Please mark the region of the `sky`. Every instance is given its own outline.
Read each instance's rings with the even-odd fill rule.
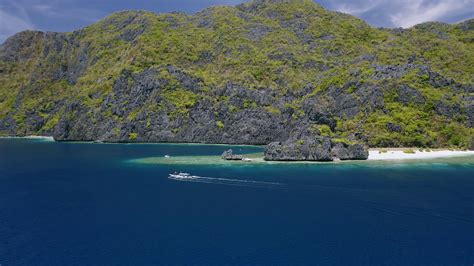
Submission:
[[[236,5],[246,1],[242,0],[114,0],[0,0],[0,43],[4,42],[6,38],[20,31],[30,29],[45,31],[57,31],[62,32],[76,30],[93,23],[115,11],[134,9],[153,11],[159,13],[174,11],[182,11],[188,13],[193,13],[213,5]],[[373,26],[380,27],[402,27],[406,28],[427,21],[440,21],[450,23],[460,22],[467,19],[474,18],[474,0],[316,0],[316,2],[329,9],[351,14],[363,19]]]

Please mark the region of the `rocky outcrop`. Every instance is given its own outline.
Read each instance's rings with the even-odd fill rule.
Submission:
[[[335,142],[337,143],[333,143],[332,150],[333,158],[341,160],[367,160],[369,154],[367,148],[360,144],[349,144],[341,142]]]
[[[244,159],[245,158],[241,155],[233,154],[233,150],[231,149],[225,151],[224,152],[221,157],[222,159],[227,160],[234,160],[239,161]]]
[[[418,91],[406,85],[399,86],[396,91],[397,95],[396,100],[406,105],[411,104],[409,103],[419,104],[423,104],[425,103],[425,99],[422,94]]]
[[[296,141],[276,142],[271,143],[266,147],[264,159],[268,161],[323,161],[346,160],[364,160],[368,159],[368,149],[359,144],[348,144],[340,142],[336,142],[328,137],[316,137],[313,139],[309,139]]]

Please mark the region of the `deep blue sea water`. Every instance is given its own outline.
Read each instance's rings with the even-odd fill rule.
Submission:
[[[60,143],[20,139],[0,139],[0,265],[256,265],[474,265],[474,163],[369,164],[365,163],[333,164],[251,164],[240,166],[211,165],[201,166],[146,165],[131,163],[131,159],[166,155],[220,155],[226,146],[166,145],[137,145]],[[256,181],[283,184],[279,186],[244,186],[176,181],[166,178],[172,171],[184,171],[206,177]],[[237,147],[242,152],[259,151],[257,147]]]

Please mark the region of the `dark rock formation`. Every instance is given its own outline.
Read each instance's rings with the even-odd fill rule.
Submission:
[[[332,151],[333,157],[342,160],[367,160],[368,158],[368,151],[363,145],[359,144],[348,144],[341,142],[337,143],[333,143]]]
[[[340,142],[335,142],[327,137],[314,137],[316,138],[296,141],[274,142],[266,146],[264,159],[270,161],[331,161],[339,159],[340,160],[366,160],[368,157],[368,150],[363,146],[359,144],[348,144]]]
[[[410,103],[419,104],[423,104],[425,103],[425,99],[423,95],[418,91],[406,85],[403,85],[397,88],[397,100],[402,103],[406,105]]]
[[[231,149],[230,149],[226,151],[221,155],[222,159],[227,160],[242,160],[245,158],[241,155],[233,154],[233,150]]]
[[[402,127],[399,125],[389,122],[388,124],[387,122],[387,128],[392,132],[397,132],[399,133],[403,131]]]

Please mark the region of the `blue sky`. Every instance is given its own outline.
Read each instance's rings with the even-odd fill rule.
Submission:
[[[209,6],[218,5],[236,5],[245,1],[242,0],[115,0],[0,0],[0,44],[9,36],[17,32],[28,29],[47,31],[71,31],[88,25],[106,16],[115,11],[130,9],[140,9],[152,11],[159,13],[174,11],[183,11],[189,13],[193,13]],[[373,26],[394,27],[409,27],[422,22],[430,21],[457,22],[474,17],[474,0],[315,0],[320,4],[329,9],[352,14],[365,20]]]

